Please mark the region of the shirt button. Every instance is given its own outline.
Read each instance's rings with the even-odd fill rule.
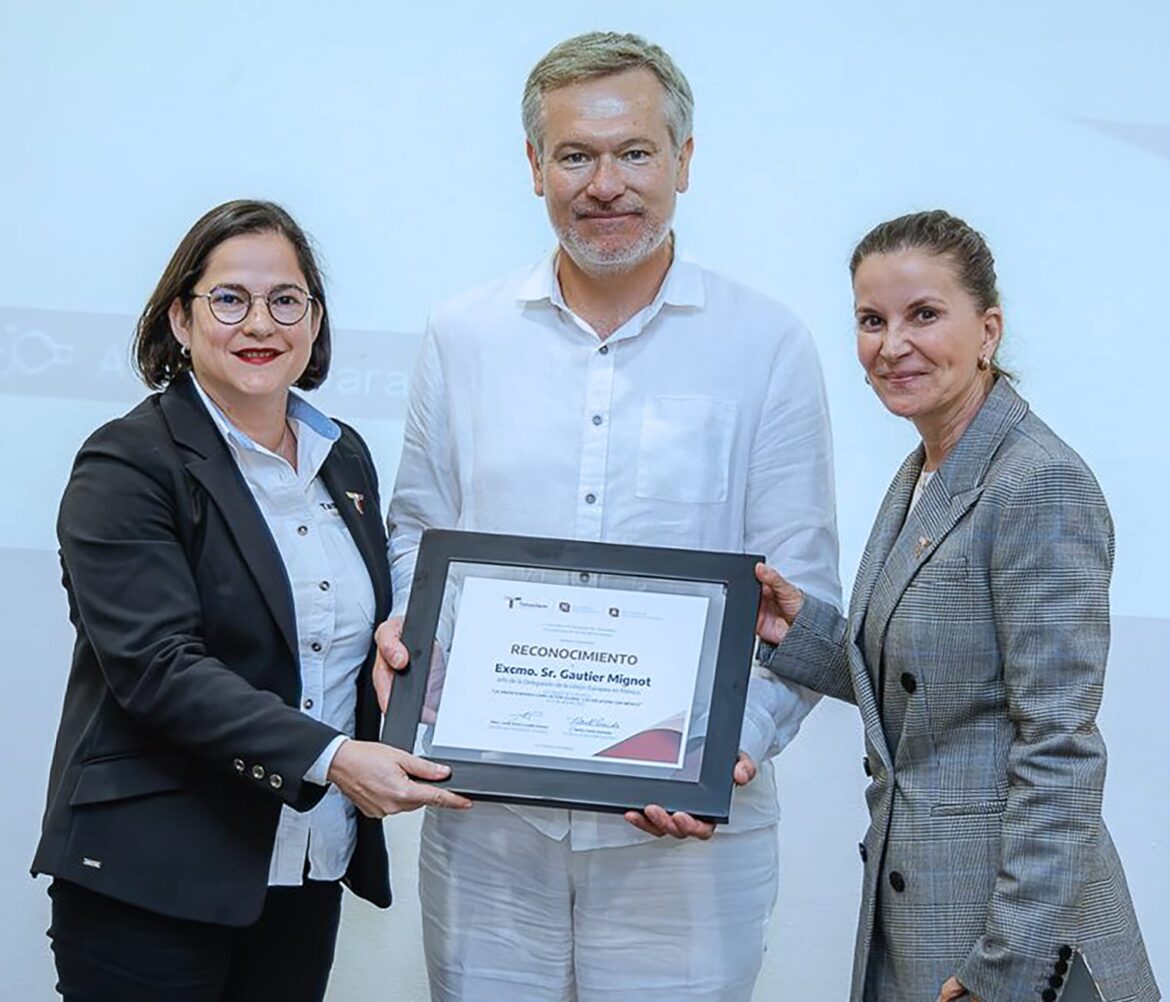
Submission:
[[[235,758],[233,762],[233,766],[236,772],[241,773],[245,772],[245,764],[243,760],[239,758]]]
[[[310,709],[313,707],[314,703],[312,698],[305,698],[302,705],[304,709]]]
[[[320,642],[315,641],[310,644],[312,652],[318,653],[322,650],[322,646]]]
[[[599,354],[604,355],[608,354],[609,349],[608,345],[602,344],[599,349]]]
[[[326,592],[330,590],[331,586],[329,580],[324,580],[319,583],[319,587],[321,591]]]
[[[591,492],[586,494],[584,499],[586,503],[591,505],[595,503],[597,499],[594,493]]]
[[[298,535],[303,536],[307,535],[309,531],[308,527],[305,525],[301,525],[297,527],[297,531]]]
[[[272,774],[269,778],[270,786],[274,789],[280,789],[283,784],[283,778],[278,774]]]
[[[255,779],[260,780],[264,778],[266,771],[262,765],[257,764],[252,767],[251,774]]]
[[[603,418],[600,414],[596,414],[591,418],[593,426],[600,426],[603,422]]]

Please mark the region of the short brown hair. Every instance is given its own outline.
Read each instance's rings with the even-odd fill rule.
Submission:
[[[331,340],[323,277],[308,236],[285,209],[273,202],[241,199],[223,203],[204,214],[183,237],[168,263],[137,324],[133,345],[133,359],[136,370],[150,389],[161,389],[192,366],[172,332],[168,313],[171,305],[177,298],[189,317],[193,290],[203,275],[210,255],[220,244],[236,236],[259,233],[280,233],[291,243],[317,309],[322,313],[319,331],[313,344],[307,366],[295,384],[298,388],[310,390],[322,384],[328,373],[331,356]]]

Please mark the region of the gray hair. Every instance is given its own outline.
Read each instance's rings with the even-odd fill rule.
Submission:
[[[527,139],[540,157],[543,153],[544,125],[543,97],[548,92],[566,86],[635,69],[649,69],[657,78],[665,90],[664,108],[668,130],[675,148],[679,150],[692,134],[694,101],[689,83],[665,50],[637,35],[608,32],[590,32],[563,41],[550,50],[533,68],[526,82],[522,102],[522,120]]]

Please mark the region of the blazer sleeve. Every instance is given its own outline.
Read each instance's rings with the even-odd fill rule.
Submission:
[[[856,697],[853,689],[847,650],[848,622],[834,606],[806,592],[803,607],[779,645],[760,643],[759,663],[779,676],[802,685],[816,692],[856,704]]]
[[[1113,529],[1106,503],[1091,473],[1080,463],[1061,460],[1034,467],[1002,504],[989,570],[993,612],[1002,660],[1008,712],[1016,730],[1008,755],[1008,795],[1003,817],[999,867],[988,908],[985,931],[956,975],[972,994],[989,1002],[1020,998],[1036,987],[1038,971],[1046,972],[1061,945],[1074,945],[1079,901],[1098,844],[1106,752],[1096,725],[1109,642],[1108,592],[1113,560]]]
[[[204,648],[200,592],[178,529],[182,517],[179,495],[185,488],[182,471],[141,435],[141,429],[115,424],[96,433],[80,452],[64,495],[58,519],[58,535],[77,625],[94,649],[108,692],[125,713],[158,737],[235,775],[261,765],[268,776],[280,776],[281,783],[245,781],[301,811],[315,805],[326,788],[303,782],[304,774],[338,732],[288,706],[276,693],[258,689]]]

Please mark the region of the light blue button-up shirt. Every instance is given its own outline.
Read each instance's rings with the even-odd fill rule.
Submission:
[[[346,737],[354,734],[356,707],[356,677],[368,653],[372,637],[375,602],[372,582],[356,545],[318,473],[341,431],[331,419],[294,394],[289,395],[288,418],[297,438],[297,468],[253,440],[233,424],[195,380],[198,392],[224,439],[258,505],[284,563],[294,602],[301,677],[300,712],[329,724],[339,732],[304,777],[323,786],[334,754]],[[301,885],[307,858],[309,876],[316,880],[339,880],[345,873],[356,842],[356,808],[333,786],[310,812],[300,813],[283,806],[270,866],[269,885]]]

